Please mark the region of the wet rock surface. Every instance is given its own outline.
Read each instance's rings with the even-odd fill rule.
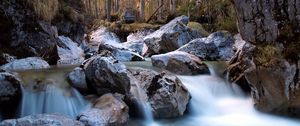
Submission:
[[[58,37],[60,41],[58,42],[57,51],[58,49],[58,54],[60,58],[58,61],[58,65],[77,65],[82,63],[84,59],[84,51],[79,47],[78,47],[77,43],[73,42],[70,38],[64,36],[60,36]]]
[[[145,42],[149,49],[147,53],[149,53],[147,55],[159,54],[168,52],[173,51],[186,44],[193,39],[201,37],[201,35],[197,32],[191,29],[186,26],[189,22],[189,18],[186,16],[181,16],[176,18],[160,28],[160,29],[152,33],[144,38],[144,42]]]
[[[49,68],[50,66],[47,62],[38,57],[29,57],[27,58],[15,60],[12,62],[5,64],[2,66],[1,67],[2,69],[9,70],[21,70],[38,69]]]
[[[87,83],[92,86],[95,91],[100,95],[107,93],[113,93],[117,92],[121,94],[128,94],[130,89],[130,77],[128,76],[128,72],[125,65],[114,58],[110,56],[111,57],[102,57],[101,55],[97,55],[91,58],[90,58],[88,62],[86,63],[84,68],[86,77],[87,79]]]
[[[22,93],[21,92],[21,81],[14,75],[13,74],[2,71],[3,72],[0,72],[0,113],[7,117],[14,116],[12,113],[16,112],[18,105],[21,100]]]
[[[121,126],[126,124],[129,119],[128,110],[129,112],[128,107],[122,100],[122,95],[114,94],[114,95],[109,93],[102,96],[96,100],[95,101],[92,108],[83,112],[78,116],[78,120],[81,122],[86,125],[93,126]]]
[[[148,102],[149,102],[153,110],[152,111],[155,117],[158,118],[172,118],[182,116],[186,110],[187,105],[190,99],[190,94],[181,82],[176,76],[164,73],[159,73],[155,72],[152,70],[139,68],[135,68],[130,70],[131,72],[138,81],[138,83],[142,89],[146,92],[148,98]]]
[[[75,69],[68,74],[68,80],[71,85],[75,88],[81,92],[86,92],[88,91],[88,87],[87,85],[85,73],[83,69],[79,67],[76,67]]]
[[[0,123],[1,126],[38,126],[42,125],[51,126],[84,126],[84,124],[80,122],[63,116],[58,114],[40,114],[36,115],[32,115],[17,119],[5,120]]]
[[[233,48],[234,42],[234,40],[230,33],[225,31],[221,31],[213,33],[206,38],[201,38],[195,39],[183,46],[178,49],[178,51],[183,51],[194,55],[198,57],[202,60],[214,61],[215,60],[225,61],[230,60],[230,59],[234,54]]]
[[[197,57],[188,53],[179,51],[172,51],[174,52],[165,53],[167,54],[154,55],[151,57],[152,65],[159,68],[164,69],[176,74],[185,75],[190,75],[205,74],[209,74],[209,71],[207,66]]]

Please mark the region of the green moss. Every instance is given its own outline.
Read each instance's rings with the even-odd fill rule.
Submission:
[[[188,27],[189,27],[195,30],[196,30],[202,34],[200,35],[208,36],[209,34],[203,27],[200,23],[196,22],[190,22],[188,23]]]
[[[255,51],[254,62],[257,64],[255,65],[262,66],[267,66],[270,62],[272,59],[281,58],[282,58],[281,54],[279,50],[276,46],[272,45],[258,45]]]

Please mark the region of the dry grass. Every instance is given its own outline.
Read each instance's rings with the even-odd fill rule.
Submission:
[[[51,21],[55,16],[56,15],[59,8],[59,4],[58,0],[25,0],[26,5],[31,8],[33,9],[34,13],[38,15],[38,17],[42,19],[43,20],[47,21]]]

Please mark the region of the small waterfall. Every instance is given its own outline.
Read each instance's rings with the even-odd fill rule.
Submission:
[[[67,89],[69,90],[64,90],[58,87],[51,85],[47,85],[46,90],[37,92],[33,91],[29,89],[23,88],[23,95],[20,110],[20,117],[24,117],[25,116],[34,114],[51,113],[57,113],[65,115],[71,117],[75,118],[81,111],[88,107],[88,103],[84,99],[78,91],[73,88]]]
[[[82,111],[90,106],[90,105],[77,90],[70,86],[66,79],[66,76],[69,71],[73,69],[70,68],[50,68],[52,69],[39,70],[35,70],[19,71],[18,74],[24,83],[22,87],[22,100],[19,107],[19,116],[22,117],[29,115],[35,114],[39,114],[48,113],[48,114],[55,113],[62,114],[69,117],[74,118]]]
[[[178,76],[183,83],[187,88],[191,94],[192,98],[190,102],[189,110],[191,113],[185,118],[179,120],[175,120],[170,121],[160,122],[160,125],[185,126],[193,126],[197,125],[202,126],[299,126],[300,122],[290,119],[269,115],[264,114],[256,111],[253,105],[252,99],[248,97],[245,97],[240,88],[234,84],[231,84],[226,80],[218,76],[219,71],[223,71],[214,64],[208,64],[213,75],[185,76]]]

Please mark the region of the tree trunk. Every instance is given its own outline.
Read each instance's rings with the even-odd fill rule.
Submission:
[[[97,19],[99,15],[98,12],[98,0],[94,0],[95,8],[95,15]]]
[[[111,0],[107,0],[107,7],[106,5],[107,11],[107,20],[110,21],[111,21]]]
[[[175,15],[176,13],[176,2],[178,1],[174,0],[170,0],[170,13],[171,15]]]
[[[145,20],[145,1],[144,0],[140,0],[140,20],[143,21]]]
[[[158,6],[159,8],[158,12],[158,16],[157,17],[160,22],[162,19],[162,14],[163,10],[162,12],[163,8],[162,10],[163,7],[161,7],[163,3],[163,0],[158,0]]]

